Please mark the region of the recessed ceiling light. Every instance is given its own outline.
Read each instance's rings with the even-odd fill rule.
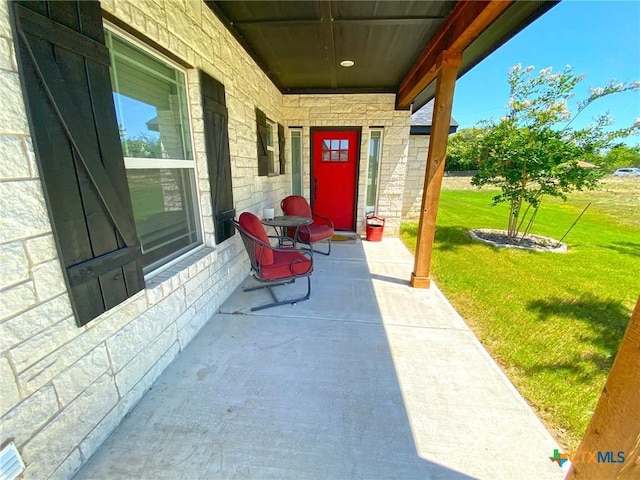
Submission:
[[[354,65],[354,61],[350,60],[344,60],[340,62],[340,65],[343,67],[351,67]]]

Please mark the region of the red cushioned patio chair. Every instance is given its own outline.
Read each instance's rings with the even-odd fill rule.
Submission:
[[[271,245],[265,229],[259,218],[250,212],[243,212],[237,221],[232,220],[235,227],[239,232],[243,241],[251,263],[251,274],[261,285],[245,288],[245,292],[266,288],[272,296],[274,302],[251,308],[251,312],[285,304],[291,304],[310,299],[311,283],[310,277],[313,270],[313,258],[311,252],[295,247],[290,238],[278,238],[280,246],[287,239],[292,246],[283,246],[275,247]],[[307,292],[303,297],[279,301],[271,287],[294,283],[297,278],[307,278]]]
[[[281,207],[285,215],[300,216],[312,218],[314,222],[307,226],[302,226],[297,229],[289,229],[288,235],[296,241],[307,244],[312,251],[328,256],[331,252],[331,239],[335,232],[333,222],[329,219],[313,213],[306,199],[300,195],[289,196],[282,200]],[[326,240],[328,243],[328,252],[313,250],[313,244]]]

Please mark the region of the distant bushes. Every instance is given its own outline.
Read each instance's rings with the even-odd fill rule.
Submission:
[[[610,173],[614,171],[618,168],[629,167],[640,167],[640,144],[632,147],[624,144],[621,144],[614,147],[594,162],[601,166],[606,171]]]
[[[445,167],[446,171],[464,171],[477,170],[479,166],[479,161],[471,160],[471,156],[467,154],[476,139],[483,130],[483,128],[473,127],[460,130],[449,137],[447,151]]]
[[[478,170],[480,161],[470,153],[474,145],[485,129],[483,128],[473,127],[460,130],[449,137],[445,168],[447,172],[468,171],[473,171]],[[600,166],[605,172],[612,173],[618,168],[629,167],[640,167],[640,145],[633,146],[629,146],[625,144],[620,144],[615,146],[603,154],[596,154],[586,155],[582,160]]]

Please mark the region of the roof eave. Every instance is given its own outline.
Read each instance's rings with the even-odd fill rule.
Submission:
[[[427,136],[431,135],[431,126],[410,126],[410,135],[418,135]],[[449,135],[456,133],[458,126],[456,125],[451,125],[449,129]]]
[[[458,79],[538,18],[554,6],[559,3],[559,0],[548,1],[544,0],[517,0],[464,50],[462,56],[462,63],[459,70]],[[413,100],[413,111],[417,111],[435,97],[435,79]]]

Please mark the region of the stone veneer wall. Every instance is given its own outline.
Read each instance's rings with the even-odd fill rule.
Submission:
[[[420,214],[423,190],[430,136],[426,135],[411,135],[409,141],[409,160],[407,166],[402,213],[402,219],[415,219],[419,218]]]
[[[225,84],[228,114],[235,205],[238,213],[249,210],[259,214],[264,207],[275,207],[290,191],[290,175],[257,177],[255,107],[261,108],[272,121],[304,128],[306,189],[309,183],[309,126],[363,126],[359,180],[358,219],[363,217],[369,134],[370,126],[384,126],[379,212],[388,219],[386,234],[396,235],[401,214],[408,146],[409,112],[394,111],[394,95],[282,96],[202,1],[156,0],[104,0],[101,7],[195,67],[187,71],[187,78],[200,207],[203,224],[204,247],[149,280],[146,289],[79,329],[75,324],[56,251],[33,150],[16,63],[7,0],[0,0],[0,97],[5,99],[0,115],[0,337],[0,446],[14,440],[27,465],[25,478],[69,478],[87,460],[168,365],[189,342],[248,273],[248,263],[238,236],[215,246],[198,79],[198,67]],[[363,231],[362,219],[357,228]]]
[[[69,478],[86,461],[137,402],[165,368],[189,342],[248,273],[248,263],[238,236],[215,246],[206,160],[197,68],[201,68],[225,84],[229,114],[229,131],[234,187],[234,200],[238,211],[251,210],[257,213],[265,206],[272,206],[290,191],[290,177],[257,177],[255,107],[261,108],[272,120],[282,123],[282,96],[202,1],[149,0],[145,1],[103,0],[103,8],[192,65],[187,75],[201,215],[203,219],[204,247],[147,282],[148,288],[81,328],[76,327],[60,267],[34,155],[16,63],[7,0],[0,0],[0,96],[3,100],[0,123],[0,446],[14,440],[27,465],[26,479]]]
[[[362,126],[362,130],[357,209],[357,232],[364,233],[364,213],[368,164],[369,140],[370,127],[383,127],[382,156],[381,160],[378,201],[378,214],[386,218],[385,236],[397,236],[402,213],[405,178],[408,158],[410,115],[410,111],[395,111],[395,94],[346,94],[344,95],[284,95],[283,100],[283,114],[288,126],[303,127],[303,194],[309,199],[310,179],[310,127],[330,127]]]

